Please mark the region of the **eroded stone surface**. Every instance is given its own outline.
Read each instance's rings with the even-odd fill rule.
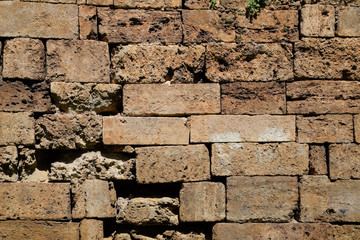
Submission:
[[[86,0],[86,3],[90,5],[103,6],[110,6],[114,5],[114,0]]]
[[[302,7],[301,12],[301,19],[300,23],[301,35],[309,37],[333,37],[335,33],[335,10],[334,6],[317,4],[315,5],[306,5]]]
[[[91,39],[96,40],[98,37],[97,22],[97,18],[96,7],[92,6],[80,5],[79,8],[79,27],[80,39],[84,40],[85,39]]]
[[[102,240],[103,238],[103,222],[99,220],[91,219],[83,219],[80,223],[80,236],[81,240]]]
[[[116,7],[123,8],[133,8],[152,9],[159,9],[166,8],[164,9],[175,8],[181,8],[182,4],[181,0],[140,0],[142,1],[136,0],[114,0],[114,4]]]
[[[312,175],[328,174],[327,166],[326,151],[326,147],[323,145],[310,145],[309,148],[309,161],[310,159],[309,166],[309,173]]]
[[[17,181],[18,179],[18,173],[17,169],[18,161],[18,155],[17,148],[14,146],[8,146],[6,147],[0,147],[0,181]]]
[[[360,7],[345,7],[340,9],[338,16],[337,29],[337,35],[339,36],[352,37],[359,37],[360,35],[360,28],[359,24],[357,24],[360,18]]]
[[[353,119],[354,124],[354,128],[355,140],[357,143],[360,143],[360,115],[355,115]]]
[[[360,145],[354,144],[331,144],[329,147],[329,165],[330,177],[332,180],[341,179],[360,179]]]
[[[133,230],[129,233],[131,234],[125,233],[120,233],[115,235],[115,239],[113,240],[132,240],[130,239],[137,240],[204,240],[206,239],[204,234],[202,233],[189,232],[189,233],[180,232],[175,230],[168,230],[156,235],[155,237],[149,237],[147,233],[142,233],[141,231]]]
[[[0,112],[0,145],[17,144],[28,145],[32,145],[35,143],[35,139],[34,120],[33,116],[31,112],[24,112],[14,113]]]
[[[201,9],[210,9],[211,5],[211,3],[209,1],[205,0],[185,0],[184,3],[184,7],[188,9],[198,10]],[[219,6],[219,0],[216,0],[216,6]]]

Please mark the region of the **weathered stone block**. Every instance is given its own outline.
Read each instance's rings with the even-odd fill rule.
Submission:
[[[331,144],[329,147],[329,165],[330,177],[332,180],[341,179],[360,179],[360,145],[354,144]]]
[[[188,46],[190,47],[171,45],[167,46],[155,45],[129,45],[123,46],[121,45],[115,48],[114,48],[111,54],[111,78],[113,82],[122,83],[159,83],[167,81],[176,82],[194,82],[198,76],[202,74],[205,63],[205,48],[202,46]]]
[[[10,1],[0,1],[0,37],[19,37],[42,38],[61,38],[70,39],[77,38],[78,34],[78,7],[73,4],[59,4],[37,3]]]
[[[1,220],[10,219],[31,219],[66,220],[71,219],[70,198],[70,184],[66,183],[0,183],[0,200],[0,218]]]
[[[189,143],[189,130],[186,125],[187,119],[183,118],[157,117],[128,117],[110,116],[103,118],[103,143],[107,145],[180,145]]]
[[[10,113],[4,112],[0,112],[0,145],[16,144],[29,145],[34,145],[35,141],[34,119],[31,112]]]
[[[86,3],[90,5],[103,6],[110,6],[114,5],[114,0],[86,0]]]
[[[340,2],[337,0],[303,0],[303,3],[310,4],[318,3],[323,5],[327,5],[344,6],[360,6],[360,0],[355,0],[344,2]]]
[[[212,152],[211,165],[212,174],[216,176],[250,175],[302,175],[308,173],[309,161],[309,154],[308,145],[295,143],[270,143],[266,144],[248,143],[217,143],[212,145]]]
[[[114,3],[115,7],[124,8],[133,8],[152,9],[162,9],[162,8],[166,9],[177,8],[181,8],[182,4],[182,0],[144,0],[140,1],[136,0],[114,0]]]
[[[323,145],[310,145],[309,148],[309,161],[310,159],[309,166],[309,174],[314,175],[328,174],[327,166],[326,151],[326,147]]]
[[[334,231],[334,239],[337,240],[350,240],[359,239],[360,237],[360,229],[359,225],[333,225]]]
[[[227,114],[281,114],[285,113],[286,109],[285,90],[285,84],[276,82],[241,82],[237,83],[221,84],[221,101],[222,113]]]
[[[300,187],[300,220],[303,222],[316,222],[320,221],[327,222],[358,222],[360,218],[360,202],[358,201],[360,193],[360,181],[354,180],[341,180],[334,182],[330,182],[327,176],[303,176]]]
[[[354,124],[354,128],[355,140],[357,143],[360,143],[360,115],[355,115],[353,119]]]
[[[353,123],[351,115],[322,115],[320,116],[298,116],[297,119],[298,141],[301,143],[326,143],[324,142],[332,143],[353,142]]]
[[[221,6],[225,7],[225,8],[229,9],[229,8],[238,10],[245,11],[247,5],[246,0],[219,0]]]
[[[78,82],[87,82],[106,83],[110,81],[109,72],[110,66],[108,44],[103,42],[88,40],[49,40],[47,43],[47,78],[51,81]]]
[[[77,2],[77,0],[19,0],[22,2],[36,2],[49,3],[53,3],[60,4],[58,3],[71,4],[76,4]]]
[[[208,116],[191,116],[190,124],[191,128],[191,136],[190,141],[193,142],[266,142],[289,141],[295,141],[295,116],[277,116],[263,115],[253,116],[215,115],[210,115]]]
[[[18,155],[17,148],[14,146],[8,146],[6,147],[0,147],[0,181],[17,181],[18,179],[18,173],[17,169],[18,163]]]
[[[315,5],[306,5],[302,7],[301,12],[301,16],[300,27],[302,36],[313,37],[333,37],[335,32],[335,10],[334,6],[328,5],[322,5],[319,4]]]
[[[351,37],[359,37],[360,35],[360,27],[359,23],[360,15],[360,7],[343,7],[345,8],[340,8],[338,16],[337,29],[337,34],[338,36]]]
[[[184,3],[184,7],[188,9],[198,10],[201,9],[210,9],[211,5],[211,3],[207,0],[185,0]],[[215,0],[216,4],[214,5],[219,6],[219,0]]]
[[[123,105],[124,113],[131,116],[136,116],[183,115],[220,113],[220,84],[177,84],[171,85],[163,84],[159,85],[151,84],[143,84],[141,85],[129,84],[124,86],[123,97],[124,98]]]
[[[45,159],[41,156],[42,154],[38,152],[36,153],[35,149],[23,147],[24,146],[18,146],[18,157],[19,161],[18,168],[19,175],[21,182],[31,182],[35,183],[44,182],[48,182],[48,176],[49,172],[47,163],[44,162],[48,160],[49,159]]]
[[[241,44],[212,44],[208,45],[206,55],[206,77],[212,82],[226,82],[249,81],[281,81],[293,79],[292,54],[292,46],[287,44],[281,44],[276,43],[266,44],[245,43]]]
[[[98,37],[97,22],[97,18],[96,7],[94,6],[80,5],[79,8],[79,27],[80,39],[82,40],[89,39],[96,40]]]
[[[289,222],[292,218],[297,207],[298,195],[298,185],[296,177],[266,176],[258,176],[256,177],[231,177],[227,178],[227,220],[230,221],[242,222],[246,221],[269,222]]]
[[[80,223],[80,236],[81,240],[102,240],[103,238],[103,222],[99,220],[91,219],[83,219]]]
[[[99,28],[99,37],[103,40],[110,43],[143,43],[148,42],[150,43],[159,42],[167,44],[174,44],[182,42],[182,30],[181,17],[179,12],[156,11],[136,10],[111,9],[109,8],[98,8]]]

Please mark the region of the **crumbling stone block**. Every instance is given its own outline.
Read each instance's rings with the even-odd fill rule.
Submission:
[[[17,148],[14,146],[8,146],[4,147],[0,147],[0,181],[7,181],[14,182],[18,180],[18,173],[17,169],[18,163],[18,155]]]
[[[103,222],[99,220],[91,219],[83,219],[80,223],[80,236],[81,240],[103,240]]]
[[[335,10],[334,6],[317,4],[315,5],[304,5],[301,10],[301,16],[300,27],[302,36],[311,37],[334,37],[335,31]]]
[[[312,175],[317,175],[328,174],[327,166],[326,151],[326,147],[323,145],[310,145],[309,148],[309,161],[310,159],[309,166],[309,173]]]
[[[48,178],[49,170],[43,166],[39,163],[41,161],[39,156],[34,149],[29,148],[21,146],[18,146],[18,157],[19,159],[18,170],[21,182],[33,182],[37,183],[42,182],[48,182]]]
[[[354,144],[331,144],[329,147],[329,163],[330,179],[334,180],[339,179],[360,179],[360,145]]]
[[[80,5],[79,8],[79,27],[80,39],[83,40],[88,39],[97,40],[98,36],[97,23],[97,18],[96,7],[94,6]]]
[[[130,0],[114,0],[114,3],[115,7],[124,8],[128,9],[129,8],[153,9],[162,9],[181,8],[182,4],[182,0],[148,0],[144,1]]]
[[[340,8],[338,16],[337,29],[337,34],[338,36],[351,37],[359,37],[360,35],[360,25],[358,24],[360,17],[360,7],[342,7],[344,8]]]
[[[0,145],[16,144],[29,145],[34,145],[35,141],[34,119],[31,112],[24,112],[14,113],[4,112],[0,112]]]

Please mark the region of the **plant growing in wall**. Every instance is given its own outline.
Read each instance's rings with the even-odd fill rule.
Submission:
[[[251,18],[256,17],[260,11],[261,8],[265,6],[266,0],[249,0],[247,1],[246,12],[247,16]]]

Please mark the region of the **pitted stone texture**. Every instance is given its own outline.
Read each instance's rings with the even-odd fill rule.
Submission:
[[[141,85],[129,84],[124,86],[123,96],[124,100],[123,103],[124,113],[131,116],[156,116],[163,115],[165,116],[199,114],[215,114],[220,112],[220,84],[174,84],[170,85],[166,84],[143,84]]]
[[[81,240],[102,240],[103,238],[104,233],[103,226],[103,222],[99,220],[91,219],[83,219],[80,223],[80,236]]]
[[[360,50],[360,43],[357,39],[351,38],[337,38],[327,39],[303,38],[302,41],[295,43],[295,51],[294,66],[295,78],[303,80],[304,79],[328,79],[356,80],[360,78],[360,69],[357,64],[360,60],[358,53]]]
[[[51,239],[62,240],[79,240],[79,223],[71,222],[40,221],[21,221],[18,220],[14,221],[0,221],[0,236],[7,240],[17,240],[21,239],[32,240]]]
[[[180,82],[194,82],[198,76],[202,74],[205,62],[205,48],[202,46],[188,46],[190,47],[171,45],[167,46],[155,45],[128,45],[126,46],[118,46],[111,52],[111,78],[113,82],[120,83],[161,83],[168,81],[179,83]]]
[[[191,116],[190,124],[191,128],[191,136],[190,141],[193,142],[270,142],[291,141],[295,141],[295,116],[279,116],[261,115],[253,116],[215,115],[210,115],[208,116]]]
[[[112,182],[103,181],[99,180],[87,180],[82,183],[78,183],[72,187],[73,199],[74,205],[72,209],[72,217],[76,219],[87,218],[110,218],[115,217],[115,210],[116,194]]]
[[[326,151],[326,147],[323,145],[310,145],[309,148],[309,174],[312,175],[317,175],[326,174],[328,173],[327,166]]]
[[[182,30],[181,17],[179,12],[156,11],[136,10],[111,9],[109,8],[98,8],[99,28],[99,35],[102,41],[103,40],[110,43],[156,43],[175,44],[182,42]]]
[[[51,81],[76,82],[87,82],[106,83],[110,81],[109,73],[110,67],[108,44],[103,42],[88,40],[49,40],[47,43],[47,78]]]
[[[358,201],[360,193],[360,181],[356,180],[339,180],[335,182],[330,182],[327,176],[303,176],[300,187],[300,221],[305,222],[316,222],[320,221],[325,222],[359,222],[360,216],[360,202]]]
[[[36,220],[34,219],[59,220],[67,220],[71,219],[70,198],[70,184],[66,183],[0,183],[0,199],[3,199],[0,203],[0,220],[11,219],[29,219]]]
[[[333,225],[334,231],[334,236],[335,240],[352,240],[359,239],[360,237],[360,229],[359,225]]]
[[[360,115],[355,115],[354,118],[354,125],[355,141],[358,143],[360,143]]]
[[[334,180],[339,179],[360,179],[360,145],[354,144],[331,144],[329,147],[329,163],[330,179]]]
[[[358,23],[360,19],[360,7],[343,7],[345,8],[340,8],[338,16],[337,29],[337,34],[338,36],[351,37],[360,37],[360,26]]]
[[[102,118],[103,117],[87,113],[81,115],[79,114],[61,114],[58,113],[50,115],[44,115],[36,120],[36,132],[37,148],[46,149],[76,149],[81,148],[81,149],[93,147],[101,141],[102,131]]]
[[[74,83],[51,82],[51,92],[53,99],[55,103],[62,111],[69,112],[75,112],[79,113],[87,111],[93,111],[97,113],[110,112],[117,112],[121,101],[121,85],[113,84],[98,84],[92,83],[88,84]]]
[[[44,45],[41,40],[26,38],[14,38],[16,39],[7,40],[4,45],[3,64],[3,77],[6,78],[30,79],[33,80],[45,80],[45,49]]]
[[[114,153],[102,153],[99,151],[93,152],[87,152],[76,158],[75,156],[66,156],[66,158],[72,160],[65,162],[53,162],[51,165],[51,170],[49,176],[50,180],[71,181],[91,179],[116,180],[131,180],[135,179],[133,172],[135,168],[135,159],[128,159],[124,156],[120,154]]]
[[[131,0],[114,0],[114,3],[115,7],[124,8],[128,9],[129,8],[153,9],[164,9],[162,8],[168,9],[177,8],[181,8],[182,4],[181,0]]]
[[[18,180],[18,172],[17,168],[18,164],[18,155],[17,148],[14,146],[9,146],[5,147],[0,147],[0,181],[9,181],[13,182]]]
[[[110,6],[114,5],[114,0],[86,0],[86,4],[90,5],[103,6]]]
[[[117,214],[116,219],[117,223],[123,223],[141,225],[179,225],[178,215],[175,213],[178,211],[179,203],[178,199],[165,197],[161,198],[139,198],[127,199],[119,197],[117,203]]]
[[[79,27],[80,39],[82,40],[89,39],[96,40],[98,37],[97,22],[97,18],[96,7],[94,6],[80,5],[79,8]]]
[[[192,232],[188,233],[184,233],[172,230],[167,230],[169,231],[165,231],[160,237],[158,234],[157,239],[158,240],[204,240],[206,239],[204,234],[202,233],[198,233]]]
[[[0,112],[0,145],[16,144],[29,145],[33,145],[35,142],[34,117],[33,119],[32,113],[28,112],[10,113],[4,112]]]
[[[0,24],[1,22],[0,33],[0,37],[19,37],[42,38],[61,38],[70,39],[77,38],[78,34],[78,6],[71,4],[59,4],[37,3],[10,1],[0,1]]]
[[[281,114],[285,113],[286,109],[285,90],[285,84],[276,82],[241,82],[237,83],[221,84],[221,101],[222,113],[227,114]]]
[[[328,5],[323,5],[318,4],[314,5],[306,5],[302,7],[301,12],[301,16],[300,27],[302,36],[313,37],[333,37],[335,33],[335,10],[334,6]]]
[[[249,143],[217,143],[212,145],[212,151],[211,166],[212,174],[216,176],[250,175],[302,175],[308,173],[309,161],[309,154],[308,145],[304,144],[292,143],[269,143],[265,144]]]
[[[324,5],[329,5],[342,6],[346,5],[347,6],[360,6],[360,0],[352,0],[344,2],[340,2],[337,0],[303,0],[303,3],[309,4],[313,4],[318,3]]]
[[[344,143],[353,141],[353,121],[351,115],[323,115],[319,116],[298,116],[296,122],[297,120],[298,141],[301,143]]]
[[[205,145],[190,145],[188,146],[175,146],[153,147],[136,148],[137,157],[136,158],[136,175],[138,183],[156,183],[179,182],[210,180],[210,162],[209,153]]]
[[[212,44],[208,45],[206,55],[206,77],[212,82],[228,82],[251,81],[283,81],[293,79],[292,54],[292,46],[288,44],[269,43],[268,44],[244,43],[242,44]]]
[[[189,143],[189,130],[186,125],[187,119],[185,118],[157,117],[130,117],[110,116],[103,118],[103,143],[106,145],[183,145]]]
[[[180,210],[179,214],[181,222],[200,222],[217,221],[221,221],[225,219],[225,187],[222,183],[208,182],[197,182],[195,183],[184,183],[180,192]]]
[[[268,176],[259,176],[255,177],[227,177],[227,220],[230,221],[243,222],[247,221],[268,222],[288,222],[294,217],[294,212],[297,208],[298,194],[298,185],[296,177]]]
[[[197,10],[202,9],[210,9],[211,3],[207,0],[185,0],[184,3],[184,8],[189,9]],[[215,0],[216,2],[216,6],[219,6],[219,0]]]
[[[35,149],[23,147],[24,146],[18,146],[19,160],[18,169],[21,182],[32,182],[36,183],[43,182],[48,182],[48,177],[49,171],[45,162],[46,166],[45,168],[44,166],[43,158],[38,155],[42,155],[40,154],[36,154],[36,153]],[[45,161],[48,160],[47,158]]]

